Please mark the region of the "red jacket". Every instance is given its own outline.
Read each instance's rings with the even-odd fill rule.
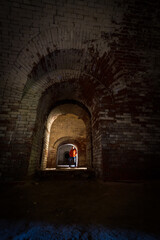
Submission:
[[[76,157],[77,153],[76,149],[71,149],[69,153],[70,157]]]

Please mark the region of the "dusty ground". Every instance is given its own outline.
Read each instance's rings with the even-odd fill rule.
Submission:
[[[66,238],[54,237],[38,238],[31,237],[25,238],[15,238],[16,234],[29,231],[30,227],[37,223],[47,226],[51,226],[60,231],[59,225],[77,227],[80,231],[85,228],[86,231],[94,226],[94,229],[102,227],[109,229],[113,233],[119,229],[115,234],[123,235],[125,230],[133,231],[137,231],[137,237],[131,239],[152,239],[145,237],[138,238],[138,235],[142,233],[154,237],[153,239],[160,239],[160,199],[159,194],[160,186],[160,182],[123,183],[113,182],[104,183],[93,180],[49,180],[47,181],[32,181],[6,185],[1,185],[0,212],[1,219],[0,224],[0,239],[93,239],[92,237],[80,238]],[[14,225],[14,230],[19,223],[21,223],[21,227],[17,228],[17,232],[12,230],[10,225]],[[103,237],[100,239],[130,239],[132,237],[122,238],[107,238]],[[4,235],[9,231],[11,235]]]

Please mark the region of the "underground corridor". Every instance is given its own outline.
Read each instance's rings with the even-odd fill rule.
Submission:
[[[58,147],[57,156],[57,167],[65,167],[63,168],[70,167],[77,167],[78,165],[78,149],[75,145],[68,143],[70,144],[62,144],[62,145]],[[73,159],[72,149],[75,149],[75,154],[74,152],[75,159]]]
[[[83,169],[91,168],[92,163],[91,154],[92,147],[91,142],[91,121],[89,112],[88,112],[80,106],[75,103],[66,103],[55,107],[51,112],[48,117],[47,121],[44,135],[43,150],[41,162],[41,168],[43,171],[48,170],[54,170],[58,169],[64,170],[70,168]],[[73,161],[72,150],[75,147],[76,155]]]
[[[0,0],[0,195],[0,240],[160,240],[159,218],[160,214],[160,107],[160,32],[160,6],[158,0],[57,0]]]

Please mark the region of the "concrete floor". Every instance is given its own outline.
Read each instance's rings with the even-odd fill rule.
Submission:
[[[27,239],[91,239],[110,239],[160,239],[160,196],[159,192],[160,188],[160,181],[148,182],[141,182],[137,183],[133,182],[128,183],[116,182],[109,182],[105,183],[94,180],[69,180],[60,180],[32,181],[1,185],[0,212],[1,219],[0,222],[0,239],[12,239],[16,240]],[[67,235],[63,238],[61,233],[68,232],[72,232],[72,236]],[[104,236],[97,235],[95,238],[92,235],[93,230],[100,234]],[[51,231],[52,238],[46,235]],[[75,233],[79,230],[79,238]],[[42,235],[40,229],[44,231]],[[35,234],[36,230],[39,232]],[[90,233],[90,235],[83,235]],[[54,238],[53,235],[58,237]]]

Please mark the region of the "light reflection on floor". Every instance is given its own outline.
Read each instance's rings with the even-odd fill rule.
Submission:
[[[80,170],[87,170],[87,168],[85,167],[76,167],[73,165],[70,166],[72,167],[65,167],[61,168],[63,167],[59,168],[47,168],[44,170],[42,171],[60,171],[73,170],[79,171]]]
[[[160,239],[155,236],[136,231],[127,230],[123,229],[112,229],[106,228],[100,225],[96,226],[91,225],[87,226],[71,225],[73,226],[65,225],[57,226],[40,223],[28,223],[24,221],[14,223],[10,221],[0,220],[0,240],[7,240],[11,239],[16,240],[155,240]]]

